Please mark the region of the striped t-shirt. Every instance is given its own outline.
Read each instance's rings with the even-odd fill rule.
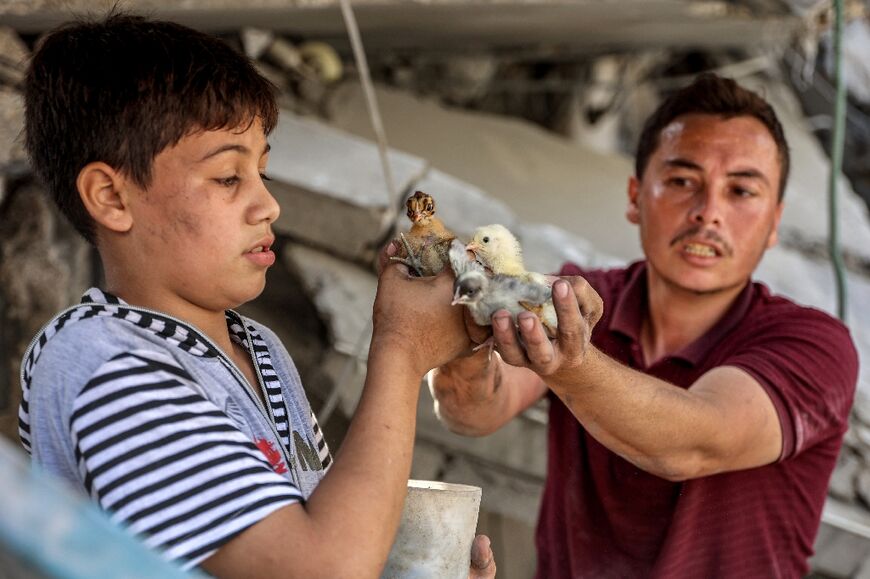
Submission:
[[[306,500],[331,464],[330,454],[303,390],[295,365],[275,335],[268,329],[229,310],[226,315],[230,338],[250,352],[266,403],[253,393],[237,367],[201,331],[161,313],[134,307],[96,288],[85,293],[81,304],[58,314],[34,339],[22,362],[21,382],[23,394],[19,415],[20,440],[38,465],[86,492],[118,522],[166,557],[187,568],[195,566],[236,535],[283,506]]]

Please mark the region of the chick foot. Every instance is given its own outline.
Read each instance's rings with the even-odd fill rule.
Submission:
[[[390,257],[390,260],[395,262],[404,264],[412,270],[416,277],[423,277],[423,266],[419,258],[414,253],[404,234],[400,232],[399,237],[405,248],[407,256],[403,258],[402,257],[394,256]]]

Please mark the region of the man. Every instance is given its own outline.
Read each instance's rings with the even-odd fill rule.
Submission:
[[[635,176],[629,178],[627,219],[638,226],[645,259],[620,270],[586,271],[568,263],[560,273],[585,276],[554,283],[560,335],[551,343],[532,314],[520,316],[517,332],[503,311],[493,316],[493,333],[500,356],[488,362],[485,352],[458,359],[437,370],[430,378],[438,414],[452,430],[471,435],[489,434],[547,393],[550,403],[548,471],[537,532],[538,577],[794,577],[806,574],[830,476],[841,444],[857,378],[857,356],[847,329],[828,315],[775,296],[749,278],[765,252],[776,243],[790,158],[782,129],[769,103],[734,82],[707,74],[668,98],[647,122],[638,147]]]

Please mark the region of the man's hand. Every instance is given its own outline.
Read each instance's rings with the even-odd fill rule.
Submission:
[[[493,334],[497,349],[505,362],[513,366],[527,367],[542,377],[554,376],[558,373],[570,372],[580,367],[584,361],[593,329],[603,313],[603,303],[600,297],[582,277],[576,276],[557,279],[553,285],[553,300],[558,320],[557,338],[552,341],[548,339],[539,319],[529,311],[518,314],[519,338],[507,310],[496,312],[493,317]]]
[[[473,345],[466,332],[462,309],[451,306],[453,291],[453,277],[448,267],[436,276],[421,278],[410,276],[406,266],[399,264],[390,264],[389,256],[395,254],[395,246],[391,243],[379,256],[380,273],[377,293],[373,310],[373,330],[372,347],[383,347],[392,349],[413,362],[415,369],[422,375],[429,370],[468,353]]]
[[[477,535],[473,542],[471,552],[471,562],[468,579],[491,579],[495,577],[496,573],[496,566],[493,555],[489,538],[484,535]]]

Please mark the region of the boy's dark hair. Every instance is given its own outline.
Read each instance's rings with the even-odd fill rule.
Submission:
[[[249,60],[219,39],[174,23],[148,20],[139,16],[113,13],[101,20],[69,23],[52,31],[39,46],[30,62],[24,85],[25,113],[25,142],[34,170],[43,180],[61,211],[90,243],[95,243],[95,225],[80,199],[75,182],[81,169],[89,163],[101,161],[126,175],[143,188],[150,184],[154,157],[192,131],[239,127],[259,116],[267,134],[274,128],[278,114],[275,87],[258,73]]]
[[[642,177],[649,160],[658,145],[661,131],[680,116],[690,114],[708,114],[722,117],[726,119],[741,116],[750,116],[760,121],[768,130],[777,146],[781,173],[779,188],[779,200],[783,197],[790,167],[790,155],[782,127],[771,105],[759,95],[742,87],[732,79],[720,77],[713,73],[702,73],[690,85],[670,95],[658,108],[646,122],[638,143],[635,164],[635,174],[638,179]]]

